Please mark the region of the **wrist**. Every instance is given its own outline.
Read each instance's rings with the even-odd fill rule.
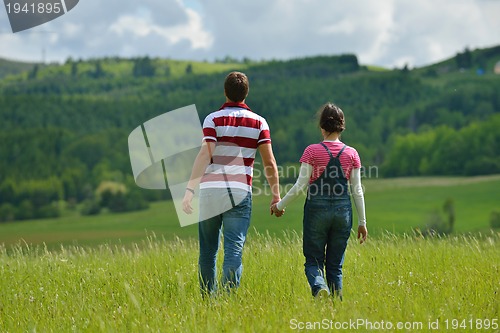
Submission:
[[[195,192],[194,189],[188,187],[187,186],[185,190],[188,192],[191,192],[194,196]]]

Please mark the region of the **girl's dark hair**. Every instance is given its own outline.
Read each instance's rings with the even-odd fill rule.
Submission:
[[[345,120],[343,111],[339,107],[332,103],[327,103],[320,109],[319,114],[319,127],[330,133],[334,132],[341,133],[345,128]]]

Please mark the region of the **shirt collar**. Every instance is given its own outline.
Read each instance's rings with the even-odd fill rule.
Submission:
[[[224,109],[228,107],[237,107],[246,109],[250,111],[252,110],[244,103],[240,102],[226,102],[221,106],[220,110]]]

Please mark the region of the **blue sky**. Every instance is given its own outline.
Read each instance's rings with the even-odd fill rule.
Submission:
[[[12,34],[5,9],[0,7],[0,57],[19,60],[40,61],[44,53],[46,61],[64,61],[67,57],[84,58],[108,56],[130,57],[147,55],[177,59],[210,60],[227,56],[256,59],[282,59],[329,54],[356,53],[363,64],[371,64],[389,67],[401,66],[407,63],[411,66],[423,66],[452,56],[465,48],[487,47],[500,44],[500,0],[389,0],[381,1],[359,0],[264,0],[242,1],[212,0],[144,0],[140,1],[108,0],[82,0],[71,12],[51,22],[24,32]]]

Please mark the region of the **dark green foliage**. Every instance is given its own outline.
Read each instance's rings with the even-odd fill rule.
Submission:
[[[95,79],[97,79],[102,78],[106,76],[106,74],[102,67],[102,65],[100,61],[96,61],[95,64],[95,68],[93,72],[91,72],[90,76]]]
[[[145,209],[149,207],[149,205],[140,192],[136,190],[124,193],[120,191],[114,193],[110,191],[104,191],[101,195],[100,206],[108,209],[113,212],[120,212],[133,211]]]
[[[0,79],[9,75],[13,75],[28,72],[33,69],[33,68],[35,64],[33,63],[18,62],[16,61],[7,60],[0,58]]]
[[[38,75],[39,69],[39,65],[37,64],[35,64],[33,68],[28,74],[28,79],[31,80],[36,79]]]
[[[321,139],[315,116],[321,105],[328,101],[336,102],[345,111],[347,128],[341,137],[345,142],[359,150],[364,166],[377,165],[384,176],[451,175],[474,175],[500,172],[499,146],[500,77],[489,73],[477,77],[474,68],[480,64],[491,67],[500,57],[500,47],[465,52],[454,59],[422,69],[373,72],[359,65],[356,55],[324,56],[284,61],[258,62],[244,61],[243,69],[250,78],[250,94],[246,102],[252,109],[267,119],[271,129],[274,150],[279,164],[297,163],[305,147]],[[126,184],[127,192],[107,198],[97,204],[116,212],[144,208],[148,201],[169,198],[169,191],[149,191],[138,189],[132,180],[127,141],[128,134],[135,128],[151,118],[186,105],[196,104],[201,119],[224,103],[223,82],[226,73],[200,75],[193,72],[193,64],[186,64],[184,76],[175,79],[168,64],[146,57],[129,60],[126,75],[117,76],[115,66],[126,66],[118,59],[96,59],[85,62],[69,60],[65,66],[39,66],[34,80],[26,80],[26,74],[18,79],[0,81],[0,205],[6,204],[2,219],[45,215],[56,201],[86,202],[84,212],[96,212],[94,192],[102,181],[113,181]],[[57,194],[41,192],[48,179],[57,180]],[[22,204],[25,209],[21,215],[11,209],[17,210]],[[472,68],[462,73],[457,68]]]
[[[500,228],[500,212],[498,211],[493,211],[491,214],[490,220],[490,224],[491,228],[498,229]]]
[[[457,65],[458,68],[467,69],[471,68],[473,63],[472,56],[472,54],[469,48],[465,48],[464,52],[462,53],[458,53],[456,57],[455,57]]]
[[[500,125],[500,115],[496,114],[490,117],[489,121],[472,123],[467,126],[457,130],[444,125],[434,129],[429,129],[420,133],[394,137],[391,148],[382,167],[383,175],[390,176],[444,175],[476,175],[500,173],[500,159],[498,153],[500,149],[500,133],[498,129]]]
[[[17,210],[15,206],[9,203],[4,203],[0,205],[0,222],[9,222],[15,220]]]
[[[82,205],[80,211],[81,214],[86,216],[91,215],[96,215],[100,213],[101,207],[97,199],[85,199],[82,203]]]
[[[12,178],[5,179],[0,186],[0,196],[2,204],[8,204],[7,208],[4,207],[3,217],[0,215],[0,219],[23,220],[33,218],[40,218],[57,217],[60,213],[58,202],[63,199],[63,189],[61,181],[57,178],[52,176],[46,179],[42,179],[20,180],[16,181]],[[12,216],[10,209],[11,206],[16,208]]]
[[[71,75],[72,77],[76,77],[78,74],[78,63],[74,62],[71,62]]]
[[[154,65],[149,57],[143,57],[145,58],[140,58],[134,59],[133,73],[134,77],[151,77],[155,75],[156,69]]]
[[[426,234],[434,236],[435,235],[443,235],[452,233],[454,229],[455,217],[455,212],[454,203],[453,199],[449,198],[443,203],[442,211],[436,210],[431,213],[428,218],[428,222],[424,229]]]

